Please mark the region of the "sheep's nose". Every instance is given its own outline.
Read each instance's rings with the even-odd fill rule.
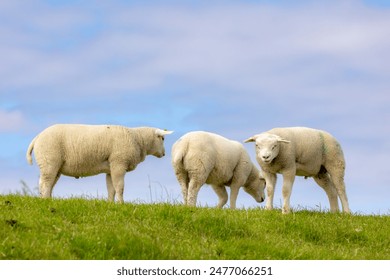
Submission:
[[[270,155],[264,155],[261,157],[265,160],[269,159],[270,157]]]
[[[258,203],[262,203],[265,199],[264,197],[260,197],[260,199],[256,199],[256,200]]]

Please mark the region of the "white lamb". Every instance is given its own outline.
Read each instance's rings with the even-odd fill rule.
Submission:
[[[35,159],[40,169],[39,190],[42,198],[51,198],[53,188],[61,174],[77,178],[106,173],[106,181],[109,201],[114,201],[116,194],[118,202],[123,203],[124,177],[126,172],[134,170],[139,163],[143,161],[147,155],[153,155],[160,158],[165,155],[164,136],[173,132],[150,127],[130,128],[111,125],[90,125],[61,124],[51,126],[43,131],[33,139],[28,148],[26,156],[28,163],[32,165],[32,152],[34,148]]]
[[[225,186],[230,186],[231,190],[230,199],[230,209],[236,208],[236,201],[240,187],[243,186],[245,191],[248,193],[258,202],[264,201],[264,196],[265,180],[260,177],[259,171],[251,161],[249,156],[243,145],[238,142],[229,140],[221,136],[211,133],[199,131],[189,133],[180,138],[173,146],[172,151],[172,164],[177,178],[181,186],[185,205],[195,206],[198,193],[202,185],[206,183],[211,185],[213,189],[219,197],[219,202],[217,207],[222,208],[226,203],[228,199],[228,195]]]
[[[283,201],[282,213],[290,213],[290,198],[293,184],[296,176],[313,177],[317,184],[324,189],[328,197],[330,204],[330,209],[333,213],[339,211],[338,198],[340,198],[344,212],[349,213],[350,211],[344,184],[345,161],[341,147],[337,140],[331,135],[325,131],[301,127],[293,127],[289,128],[275,128],[263,133],[255,135],[243,142],[256,142],[256,158],[263,172],[267,188],[267,196],[266,209],[273,209],[273,200],[276,181],[276,173],[282,174],[283,178],[283,185],[282,189]]]

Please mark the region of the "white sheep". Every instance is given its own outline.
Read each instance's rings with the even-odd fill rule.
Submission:
[[[350,213],[350,210],[346,193],[344,180],[345,166],[345,162],[343,152],[339,143],[333,136],[325,131],[302,127],[293,127],[289,128],[275,128],[263,133],[254,135],[243,142],[256,142],[256,158],[263,172],[267,188],[267,196],[266,209],[273,209],[273,200],[276,181],[276,173],[282,174],[283,178],[283,185],[282,190],[283,200],[282,213],[290,213],[290,198],[293,184],[296,176],[313,177],[317,184],[324,189],[328,197],[331,211],[335,212],[339,211],[338,198],[340,198],[344,212]]]
[[[230,186],[231,191],[230,198],[230,209],[236,208],[236,201],[240,187],[243,186],[244,190],[248,193],[258,202],[264,201],[264,196],[265,180],[260,177],[259,171],[251,161],[247,152],[241,143],[229,140],[219,135],[201,131],[197,131],[188,133],[182,137],[173,145],[172,152],[172,164],[177,178],[181,186],[185,205],[195,206],[198,193],[202,185],[206,183],[211,185],[213,189],[218,196],[219,200],[217,207],[222,208],[226,203],[228,199],[228,195],[225,186]]]
[[[147,155],[153,155],[160,158],[165,155],[164,136],[173,132],[150,127],[130,128],[112,125],[92,125],[58,124],[47,128],[34,138],[28,148],[26,156],[28,163],[32,165],[32,152],[34,148],[35,159],[40,169],[39,189],[41,197],[50,198],[54,186],[62,174],[76,178],[96,175],[102,173],[106,173],[106,181],[109,201],[114,201],[116,194],[118,202],[123,203],[124,177],[126,172],[134,170],[139,163],[143,161]]]

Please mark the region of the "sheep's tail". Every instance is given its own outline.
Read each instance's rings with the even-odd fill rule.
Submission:
[[[183,162],[184,155],[182,151],[178,151],[180,152],[175,153],[174,158],[173,156],[172,162],[177,166],[182,165],[182,160]]]
[[[31,165],[33,164],[32,157],[32,153],[36,139],[38,138],[36,136],[31,142],[29,145],[28,149],[27,150],[26,156],[27,162]]]
[[[187,148],[183,146],[181,142],[180,144],[181,144],[178,148],[178,144],[180,143],[176,143],[174,147],[173,148],[175,152],[174,153],[172,158],[172,162],[175,166],[183,168],[183,162]]]

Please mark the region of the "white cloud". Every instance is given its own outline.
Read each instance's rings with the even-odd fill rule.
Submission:
[[[350,70],[361,71],[368,75],[386,76],[390,72],[389,65],[382,62],[390,59],[390,27],[390,10],[375,10],[349,1],[327,5],[323,3],[296,7],[274,6],[254,3],[204,6],[196,7],[151,5],[135,6],[112,5],[105,14],[95,15],[86,7],[60,9],[38,6],[39,10],[30,7],[34,12],[24,10],[23,17],[10,22],[14,36],[3,28],[0,32],[7,34],[11,42],[16,38],[14,44],[10,43],[1,49],[2,53],[4,81],[1,85],[21,88],[35,86],[50,86],[65,87],[78,94],[114,94],[115,91],[149,89],[163,85],[167,77],[174,77],[195,84],[210,83],[222,88],[257,92],[261,90],[272,95],[276,93],[285,94],[289,89],[300,88],[300,93],[312,94],[310,84],[339,76]],[[17,21],[31,25],[30,29],[18,27]],[[69,40],[74,40],[77,48],[65,47]],[[60,34],[52,34],[56,29]],[[91,34],[85,35],[91,29]]]
[[[26,124],[26,121],[23,115],[23,113],[17,110],[15,111],[9,111],[1,110],[0,108],[0,133],[17,131],[21,128]]]
[[[293,10],[289,8],[255,5],[236,5],[192,10],[183,8],[149,8],[124,11],[115,16],[115,26],[127,25],[137,30],[146,30],[142,36],[137,35],[137,41],[145,54],[145,45],[150,46],[146,51],[151,58],[142,67],[148,67],[149,73],[157,73],[161,75],[174,75],[191,80],[202,81],[211,81],[222,86],[257,90],[262,87],[273,90],[281,84],[300,85],[317,76],[324,78],[333,74],[335,69],[342,71],[353,69],[368,71],[372,74],[382,73],[389,66],[382,64],[382,57],[389,58],[387,50],[390,45],[389,29],[383,27],[390,25],[389,12],[373,12],[361,6],[355,7],[341,5],[337,7],[310,6],[306,8]],[[123,53],[124,57],[142,51],[132,49],[127,53]],[[120,41],[119,45],[126,46],[126,42]]]

